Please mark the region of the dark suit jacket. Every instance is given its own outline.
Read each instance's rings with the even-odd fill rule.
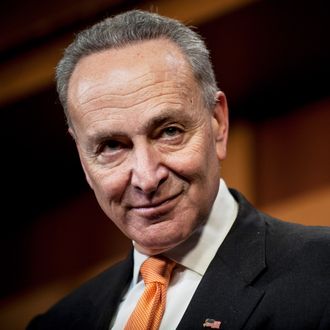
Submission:
[[[296,329],[330,329],[330,227],[309,227],[283,222],[272,218],[256,210],[237,192],[231,191],[239,204],[239,214],[233,226],[207,270],[192,299],[177,329],[202,329],[206,317],[221,321],[221,330],[250,329],[281,329],[285,330]],[[132,254],[127,259],[111,268],[81,287],[58,303],[45,314],[34,319],[27,329],[67,330],[107,329],[114,314],[122,293],[131,279],[133,266]]]

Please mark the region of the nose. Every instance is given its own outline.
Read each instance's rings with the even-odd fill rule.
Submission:
[[[159,151],[155,150],[155,147],[147,143],[142,143],[134,146],[133,160],[132,165],[131,183],[133,187],[142,192],[148,194],[155,192],[162,183],[165,182],[169,175],[168,170],[161,162],[161,157]]]

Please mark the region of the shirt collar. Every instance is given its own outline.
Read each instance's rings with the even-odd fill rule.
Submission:
[[[229,231],[237,216],[238,210],[238,205],[229,191],[224,181],[221,178],[218,193],[208,219],[203,226],[202,226],[192,234],[190,238],[173,249],[163,254],[181,265],[203,276],[205,274],[206,270]],[[139,271],[142,264],[148,257],[134,249],[134,268],[132,284],[136,284],[139,279]]]

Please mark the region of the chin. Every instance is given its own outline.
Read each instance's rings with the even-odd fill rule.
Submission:
[[[185,219],[193,218],[192,215],[182,212],[185,216],[178,218],[170,218],[166,221],[162,221],[149,226],[141,226],[137,231],[136,229],[128,235],[135,243],[137,250],[144,254],[153,255],[162,253],[171,250],[189,238],[198,226],[201,221],[195,221],[187,222]]]
[[[140,252],[147,255],[153,255],[160,254],[164,252],[168,251],[174,248],[178,245],[183,241],[186,239],[182,238],[182,237],[174,239],[172,236],[170,241],[167,239],[165,237],[163,241],[158,238],[160,237],[156,237],[152,239],[146,239],[138,241],[135,241],[135,248]]]

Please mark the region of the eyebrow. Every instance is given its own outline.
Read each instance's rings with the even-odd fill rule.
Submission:
[[[146,122],[141,128],[143,132],[149,132],[169,122],[180,122],[184,124],[190,123],[191,119],[188,115],[180,109],[169,109],[160,112],[160,113]],[[86,140],[90,141],[88,149],[93,149],[94,146],[104,141],[113,138],[124,137],[127,135],[121,130],[116,130],[118,129],[110,131],[104,130],[90,134],[89,133]]]
[[[144,130],[148,131],[163,125],[164,123],[171,122],[176,122],[180,121],[182,123],[186,123],[190,121],[190,117],[184,112],[180,110],[165,110],[158,115],[150,119],[143,127]]]

